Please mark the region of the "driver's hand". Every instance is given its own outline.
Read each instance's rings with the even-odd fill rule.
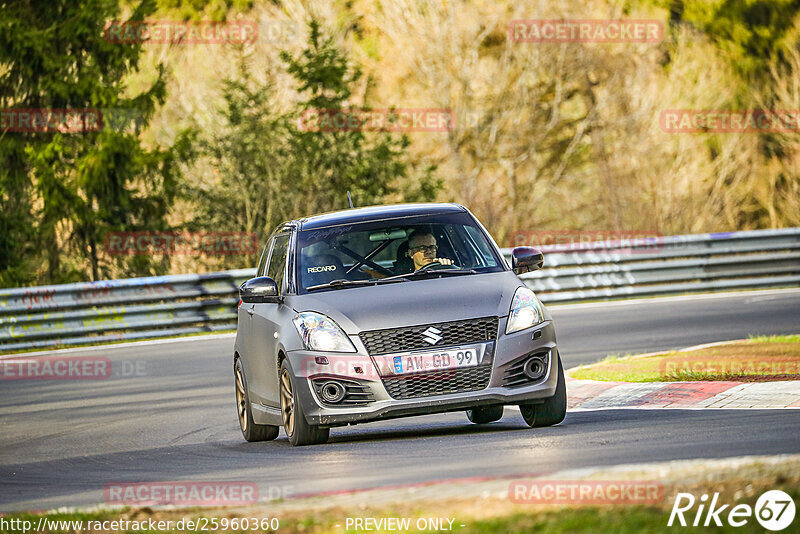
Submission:
[[[359,270],[369,275],[374,279],[380,279],[385,278],[389,275],[387,275],[371,268],[365,266],[361,266]]]
[[[434,262],[438,262],[442,265],[453,265],[453,260],[452,260],[448,258],[436,258],[432,261]]]

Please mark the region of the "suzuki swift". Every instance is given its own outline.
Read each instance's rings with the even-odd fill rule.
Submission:
[[[543,266],[543,256],[536,248],[514,248],[510,269],[489,233],[465,207],[454,204],[411,204],[354,209],[309,217],[281,224],[271,235],[261,255],[256,276],[239,287],[238,325],[234,349],[234,378],[240,428],[246,441],[275,440],[282,426],[292,446],[327,442],[331,427],[399,417],[464,410],[472,423],[485,424],[501,419],[505,405],[518,405],[525,422],[533,428],[561,423],[566,413],[566,389],[552,318],[536,296],[517,276]]]

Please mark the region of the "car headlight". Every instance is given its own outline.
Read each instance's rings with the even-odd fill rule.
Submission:
[[[544,318],[542,307],[533,291],[525,287],[519,287],[512,300],[506,330],[506,334],[510,334],[539,324],[543,322]]]
[[[349,338],[333,320],[322,314],[314,312],[301,312],[293,321],[305,345],[308,350],[334,352],[357,352]]]

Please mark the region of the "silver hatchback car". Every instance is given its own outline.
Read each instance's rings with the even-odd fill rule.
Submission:
[[[532,427],[555,425],[565,419],[566,389],[552,318],[535,295],[516,275],[542,267],[542,253],[532,248],[514,248],[510,269],[489,233],[465,207],[455,204],[410,204],[355,209],[303,218],[280,225],[266,242],[255,276],[241,285],[234,359],[236,398],[241,431],[248,442],[276,439],[281,425],[293,446],[327,442],[331,427],[406,416],[465,410],[471,422],[484,425],[502,418],[504,405],[518,405],[526,423]]]

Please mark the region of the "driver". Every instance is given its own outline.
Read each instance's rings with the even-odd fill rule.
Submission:
[[[443,265],[453,265],[453,260],[446,258],[438,258],[436,255],[438,249],[435,237],[430,233],[423,230],[416,230],[409,235],[408,244],[409,248],[406,254],[414,263],[414,271],[418,270],[432,263],[437,262]]]

